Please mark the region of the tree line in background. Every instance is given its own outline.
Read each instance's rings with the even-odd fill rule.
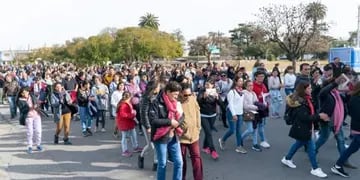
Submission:
[[[308,4],[301,4],[292,6],[280,5],[272,5],[260,8],[256,16],[258,21],[238,24],[234,29],[229,30],[230,37],[225,37],[223,32],[210,32],[206,35],[197,37],[188,41],[189,51],[189,56],[203,56],[210,61],[213,54],[214,47],[218,50],[219,56],[235,59],[261,58],[271,60],[273,60],[280,56],[284,56],[295,64],[296,60],[302,59],[305,54],[313,54],[314,58],[325,59],[327,56],[329,48],[334,47],[353,46],[356,39],[356,32],[350,32],[350,36],[349,40],[337,39],[326,35],[329,25],[324,21],[327,11],[327,7],[320,2],[313,2]],[[106,28],[97,35],[87,38],[74,38],[63,45],[58,45],[48,48],[40,48],[35,50],[29,55],[28,60],[33,60],[37,58],[58,62],[67,61],[84,64],[100,64],[109,61],[115,62],[128,61],[146,61],[154,59],[166,59],[170,60],[182,56],[185,48],[185,40],[180,29],[178,29],[171,33],[159,31],[159,20],[155,15],[147,13],[145,16],[140,17],[139,27],[129,27],[121,29],[111,28]]]
[[[148,13],[140,18],[139,27],[127,27],[122,29],[112,28],[105,28],[97,35],[86,38],[81,37],[66,41],[64,45],[55,45],[51,47],[47,47],[36,49],[24,59],[24,62],[39,59],[55,62],[71,62],[77,64],[87,65],[94,64],[104,64],[109,61],[112,61],[113,63],[125,61],[145,61],[156,58],[169,59],[183,56],[183,38],[181,38],[181,32],[177,31],[172,34],[157,30],[159,26],[158,17]]]

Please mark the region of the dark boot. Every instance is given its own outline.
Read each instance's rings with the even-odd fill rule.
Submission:
[[[140,154],[138,157],[138,168],[143,169],[144,167],[144,156],[143,158]]]
[[[92,129],[86,128],[86,130],[89,136],[92,136],[93,134],[91,130]]]
[[[64,145],[72,145],[72,144],[69,140],[69,138],[65,138],[63,139],[64,141]]]
[[[152,171],[157,171],[157,166],[158,164],[157,163],[153,163]]]
[[[59,142],[59,138],[56,134],[54,137],[54,144],[58,144]]]

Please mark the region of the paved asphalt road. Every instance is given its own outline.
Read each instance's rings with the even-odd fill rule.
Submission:
[[[148,154],[145,159],[145,169],[140,171],[137,167],[137,154],[130,158],[125,158],[121,157],[120,140],[112,137],[110,129],[105,133],[97,133],[91,137],[82,137],[80,131],[80,125],[79,121],[72,122],[71,138],[73,146],[53,145],[54,123],[50,120],[43,120],[43,138],[44,152],[29,154],[25,153],[25,134],[24,127],[19,126],[17,120],[11,121],[8,120],[8,110],[6,106],[0,107],[0,111],[3,115],[0,119],[0,180],[5,179],[107,179],[139,180],[155,179],[155,173],[151,171],[151,164],[152,153]],[[294,159],[297,169],[290,169],[284,166],[280,162],[281,159],[288,150],[290,145],[294,141],[287,136],[289,127],[284,124],[283,120],[279,119],[272,119],[267,121],[266,134],[272,147],[262,152],[255,152],[251,150],[251,141],[247,139],[244,143],[249,152],[246,155],[235,153],[235,136],[230,137],[226,145],[226,151],[219,151],[220,158],[216,161],[212,160],[209,156],[202,154],[205,178],[207,180],[282,180],[289,179],[293,180],[314,179],[318,179],[310,174],[310,164],[308,160],[307,155],[302,149],[295,155]],[[329,175],[329,179],[343,179],[330,173],[330,168],[338,157],[335,140],[331,137],[328,142],[320,151],[318,158],[321,168]],[[214,132],[214,139],[217,149],[218,147],[217,139],[223,135],[225,131],[220,122],[216,122],[216,127],[220,132]],[[351,157],[352,163],[360,167],[360,152]],[[347,170],[352,175],[350,179],[359,179],[360,175],[360,170]],[[188,159],[188,174],[187,179],[193,179],[192,176],[190,159]],[[172,169],[172,165],[168,165],[167,179],[171,179]],[[113,127],[113,121],[108,119],[106,127]],[[140,144],[144,144],[143,137],[139,136]],[[348,134],[348,128],[346,128],[346,134]]]

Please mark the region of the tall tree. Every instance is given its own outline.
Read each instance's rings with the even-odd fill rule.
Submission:
[[[158,30],[160,25],[159,23],[158,16],[157,18],[154,14],[148,13],[146,13],[146,15],[140,17],[140,23],[138,25],[141,27],[145,27]]]
[[[316,33],[319,32],[324,31],[324,29],[320,28],[321,24],[325,24],[320,22],[325,15],[315,13],[310,15],[309,5],[300,4],[296,6],[277,5],[273,5],[268,7],[264,7],[260,9],[260,13],[257,15],[259,24],[266,32],[268,36],[269,40],[277,43],[286,53],[287,58],[293,62],[293,66],[296,67],[296,60],[300,58],[303,53],[304,53],[309,41],[313,38]]]
[[[195,39],[190,40],[188,43],[189,47],[190,45],[190,50],[189,54],[192,56],[206,56],[209,63],[211,61],[212,49],[210,48],[214,47],[218,48],[220,51],[220,55],[225,56],[230,55],[231,42],[230,38],[226,37],[223,36],[224,33],[218,32],[210,32],[209,31],[208,36],[200,36]]]

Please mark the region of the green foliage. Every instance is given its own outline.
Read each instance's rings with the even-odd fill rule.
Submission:
[[[117,58],[121,58],[129,61],[138,60],[148,60],[154,57],[168,59],[182,56],[183,52],[182,46],[180,42],[176,41],[173,36],[165,32],[161,32],[153,29],[147,28],[130,27],[128,28],[120,29],[117,34],[114,44],[114,48],[117,56]]]
[[[159,26],[160,26],[159,22],[158,17],[154,16],[156,15],[150,13],[146,13],[146,15],[140,17],[140,21],[139,26],[141,27],[153,29],[158,30]]]
[[[70,41],[66,41],[65,45],[60,46],[56,45],[52,47],[41,48],[34,50],[34,52],[28,56],[27,60],[32,61],[32,62],[38,58],[54,62],[58,62],[69,61],[79,65],[104,64],[108,61],[119,62],[124,61],[133,61],[135,60],[140,61],[149,60],[156,57],[157,58],[170,59],[180,57],[183,55],[183,51],[182,44],[171,34],[153,29],[149,28],[131,27],[127,28],[121,29],[114,33],[114,28],[111,28],[111,33],[109,33],[109,29],[105,29],[98,35],[89,37],[88,39],[82,38],[74,38]]]

